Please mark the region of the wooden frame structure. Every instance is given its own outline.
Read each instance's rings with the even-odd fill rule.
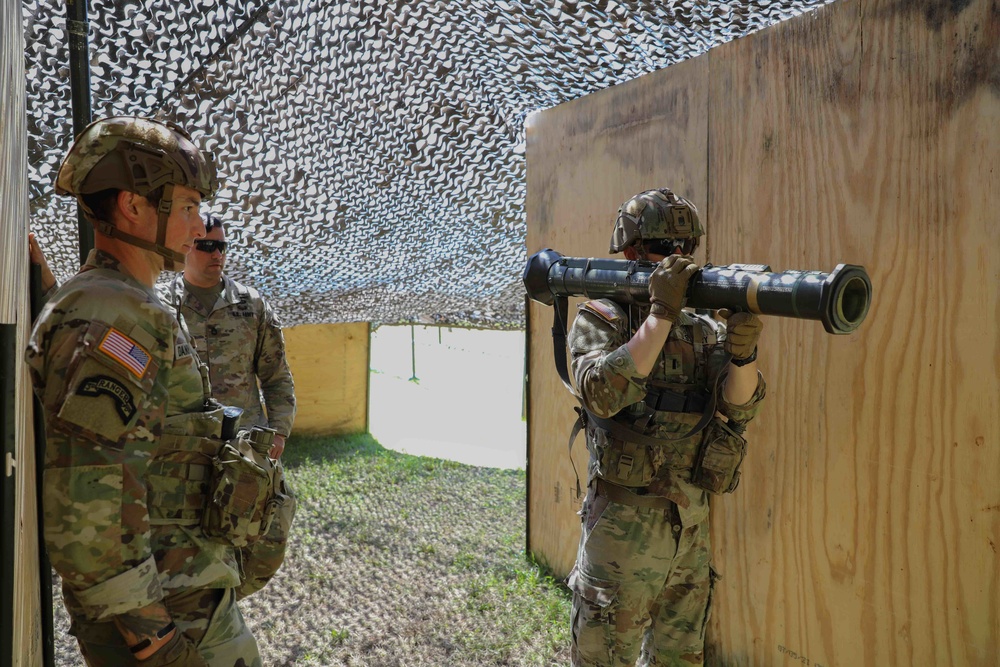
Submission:
[[[1000,258],[1000,77],[1000,13],[994,0],[902,2],[891,0],[842,0],[653,74],[535,115],[528,121],[528,253],[548,246],[570,256],[604,256],[616,208],[628,196],[646,188],[669,186],[699,204],[709,235],[702,262],[768,262],[776,269],[832,269],[837,262],[862,263],[871,274],[875,298],[866,323],[852,336],[828,336],[817,323],[767,318],[759,360],[770,387],[763,412],[747,433],[752,445],[739,490],[713,501],[713,552],[721,574],[710,630],[711,663],[729,665],[993,665],[1000,650]],[[532,303],[529,314],[529,547],[561,575],[572,567],[579,531],[573,474],[565,449],[575,404],[555,375],[550,333],[551,309]],[[576,468],[585,471],[586,448],[576,443]]]

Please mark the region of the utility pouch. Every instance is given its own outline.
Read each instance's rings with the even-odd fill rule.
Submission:
[[[746,440],[742,437],[743,427],[732,423],[727,423],[716,416],[712,418],[704,430],[702,439],[691,475],[692,483],[703,489],[716,494],[731,493],[737,488],[740,480],[740,468],[746,453]]]
[[[236,591],[237,599],[241,599],[261,589],[271,580],[282,564],[285,556],[289,534],[296,508],[296,499],[285,477],[280,461],[275,461],[274,492],[268,504],[265,522],[268,526],[261,538],[251,545],[237,551],[241,574],[241,582]]]
[[[269,503],[273,494],[274,464],[267,455],[273,440],[274,430],[254,426],[250,431],[241,431],[236,439],[225,442],[213,460],[208,498],[202,517],[202,530],[209,539],[239,548],[251,545],[267,531],[270,520],[274,515],[273,503]]]

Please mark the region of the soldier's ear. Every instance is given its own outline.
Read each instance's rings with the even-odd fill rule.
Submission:
[[[118,192],[116,203],[116,207],[119,214],[125,217],[128,221],[133,222],[137,221],[139,216],[139,208],[137,200],[140,196],[132,192],[123,190]]]

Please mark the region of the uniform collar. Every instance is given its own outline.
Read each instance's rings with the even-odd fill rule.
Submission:
[[[238,286],[235,281],[230,278],[226,274],[222,274],[222,279],[224,287],[223,290],[222,295],[228,304],[233,305],[239,303],[241,300]]]
[[[155,290],[142,283],[138,280],[122,266],[120,260],[108,251],[94,248],[90,250],[86,261],[80,269],[79,273],[83,273],[97,269],[112,271],[116,272],[122,275],[128,283],[133,285],[150,295],[156,296]]]
[[[170,291],[171,301],[176,304],[182,302],[186,306],[206,316],[218,309],[214,307],[207,313],[200,301],[192,295],[187,293],[182,272],[178,274],[170,285]],[[235,281],[223,273],[222,278],[223,288],[219,296],[224,300],[227,305],[233,305],[241,302],[239,287]]]

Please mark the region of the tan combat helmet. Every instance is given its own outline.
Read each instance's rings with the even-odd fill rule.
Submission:
[[[89,219],[99,233],[118,238],[125,242],[157,253],[165,258],[165,268],[173,270],[184,266],[185,256],[165,246],[167,222],[172,207],[174,185],[181,185],[197,190],[206,200],[213,197],[217,187],[214,161],[200,151],[185,131],[176,125],[145,118],[119,116],[96,121],[88,126],[76,139],[63,161],[56,179],[55,188],[57,193],[75,196]],[[158,209],[158,226],[155,244],[118,230],[110,221],[99,220],[83,201],[82,196],[110,189],[124,190],[144,196],[162,186],[163,192]]]
[[[695,205],[688,200],[675,194],[669,189],[663,188],[644,191],[634,196],[622,204],[615,222],[610,243],[610,253],[618,253],[631,246],[636,246],[640,256],[644,256],[641,244],[661,241],[677,242],[681,246],[686,246],[684,254],[690,254],[697,246],[699,237],[704,234]]]

